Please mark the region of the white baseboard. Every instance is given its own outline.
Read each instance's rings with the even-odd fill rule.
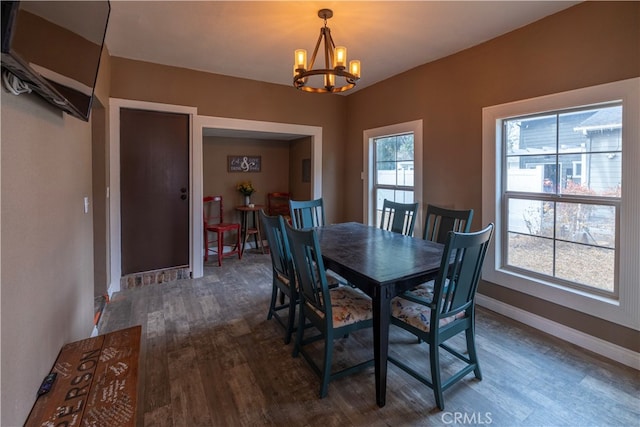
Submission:
[[[635,352],[625,348],[558,323],[481,294],[476,294],[476,303],[479,305],[539,330],[576,345],[640,371],[640,353]]]

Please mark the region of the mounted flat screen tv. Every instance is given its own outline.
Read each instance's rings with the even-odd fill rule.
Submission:
[[[82,1],[2,1],[2,6],[1,49],[2,55],[1,59],[2,67],[22,80],[28,87],[54,105],[75,117],[88,121],[110,12],[109,0]]]

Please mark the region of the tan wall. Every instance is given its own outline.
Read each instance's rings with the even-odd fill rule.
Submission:
[[[237,184],[244,181],[251,181],[256,191],[251,197],[252,203],[267,206],[267,193],[278,191],[288,191],[289,185],[289,141],[260,140],[239,138],[205,137],[203,148],[203,195],[222,195],[225,209],[225,221],[240,222],[239,212],[235,210],[235,206],[244,204],[244,197],[236,189]],[[227,155],[238,155],[261,156],[261,172],[228,172]]]
[[[110,58],[106,47],[102,53],[98,78],[91,112],[92,194],[93,216],[93,244],[94,266],[94,296],[106,295],[110,281],[109,218],[109,208],[107,196],[107,189],[109,181],[109,124],[109,117],[108,112],[109,108],[110,70]]]
[[[290,192],[297,200],[310,199],[310,183],[302,183],[302,159],[311,157],[311,139],[307,137],[289,141],[218,137],[205,137],[203,147],[203,195],[223,195],[226,220],[238,222],[240,218],[239,214],[234,207],[243,204],[243,197],[236,189],[237,183],[250,180],[257,191],[251,196],[251,201],[256,204],[267,206],[267,194],[271,192]],[[253,156],[261,156],[261,172],[229,172],[227,165],[227,155],[246,155]]]
[[[2,426],[22,426],[36,398],[35,391],[51,368],[63,344],[90,336],[93,324],[93,274],[92,213],[84,214],[83,197],[92,195],[91,160],[91,125],[63,113],[34,94],[15,96],[1,90],[1,130],[1,218],[2,222],[1,247],[1,328],[2,369],[1,382]]]
[[[367,129],[419,119],[423,119],[424,161],[423,202],[475,209],[473,229],[481,228],[482,163],[482,107],[640,76],[640,2],[585,2],[491,41],[435,62],[424,65],[349,96],[345,164],[354,166],[345,169],[344,193],[353,195],[345,200],[345,219],[359,221],[362,217],[362,190],[360,176],[362,168],[362,133]],[[640,333],[632,330],[485,282],[479,289],[483,294],[635,351],[640,351]]]
[[[291,141],[290,145],[289,188],[293,200],[310,200],[312,197],[310,182],[303,182],[302,178],[303,160],[311,158],[311,141],[309,137],[305,137],[297,140]]]
[[[322,127],[323,135],[322,184],[327,220],[333,222],[342,221],[344,151],[347,114],[346,108],[347,100],[345,96],[323,96],[302,92],[291,87],[254,81],[113,57],[112,63],[111,97],[198,107],[198,115],[307,125]]]

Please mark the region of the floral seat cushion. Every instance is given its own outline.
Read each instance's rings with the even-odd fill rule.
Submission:
[[[332,307],[333,327],[337,328],[362,321],[372,319],[373,315],[372,312],[371,299],[363,293],[346,286],[343,286],[330,289],[330,295]],[[307,303],[307,306],[314,311],[320,316],[324,316],[324,313]]]
[[[433,299],[434,285],[434,280],[421,284],[407,292],[412,295],[431,301]]]
[[[392,316],[427,333],[430,331],[430,323],[431,311],[428,306],[410,301],[400,297],[396,297],[391,300],[391,312]],[[440,327],[444,326],[449,323],[457,319],[464,317],[465,313],[464,310],[456,315],[445,318],[440,320]]]

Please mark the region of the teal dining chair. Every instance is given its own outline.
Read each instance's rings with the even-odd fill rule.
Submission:
[[[260,216],[269,246],[272,263],[272,293],[268,311],[267,319],[275,318],[280,325],[284,327],[285,331],[284,343],[288,345],[295,330],[295,319],[296,307],[299,300],[294,269],[285,228],[285,222],[283,216],[268,216],[261,209]],[[285,310],[287,311],[286,320],[279,313]],[[278,294],[281,298],[278,303]]]
[[[474,212],[473,209],[461,210],[448,209],[429,204],[426,210],[425,225],[422,239],[444,244],[447,238],[449,231],[462,232],[469,232]]]
[[[326,222],[323,203],[323,198],[305,201],[297,201],[289,200],[291,219],[290,223],[294,229],[304,229],[324,226]],[[326,271],[330,286],[337,284],[353,286],[345,278],[330,270]]]
[[[402,234],[408,236],[413,236],[413,234],[419,203],[400,203],[384,199],[380,224],[380,228],[386,230]]]
[[[478,380],[482,379],[475,343],[475,297],[485,255],[495,227],[492,223],[480,231],[471,233],[449,232],[445,245],[439,273],[435,281],[433,299],[427,299],[403,294],[391,300],[391,324],[410,332],[429,345],[429,354],[430,376],[425,375],[399,358],[389,355],[388,360],[433,390],[437,407],[444,411],[443,392],[472,371]],[[464,362],[464,366],[455,373],[443,380],[440,368],[440,348]],[[466,351],[461,351],[445,342],[463,332],[465,333]]]
[[[429,204],[427,205],[425,223],[423,234],[423,239],[443,244],[445,243],[450,231],[459,232],[469,232],[474,212],[473,209],[461,210],[448,209]],[[433,295],[433,280],[419,285],[409,291],[413,295],[425,298],[431,298]]]
[[[319,199],[304,201],[289,200],[291,219],[291,223],[294,228],[298,229],[325,226],[325,214],[323,204],[323,199],[319,197]]]
[[[320,394],[321,399],[327,395],[329,382],[373,365],[374,358],[332,373],[332,364],[335,339],[346,336],[352,332],[373,326],[371,299],[363,293],[348,286],[329,288],[317,235],[315,229],[297,230],[287,225],[286,229],[299,286],[300,302],[298,325],[304,325],[307,320],[315,327],[308,330],[319,332],[305,338],[306,328],[298,328],[293,353],[294,358],[301,354],[321,379]],[[315,362],[313,357],[318,354],[308,345],[319,340],[324,340],[323,360],[321,365]]]

